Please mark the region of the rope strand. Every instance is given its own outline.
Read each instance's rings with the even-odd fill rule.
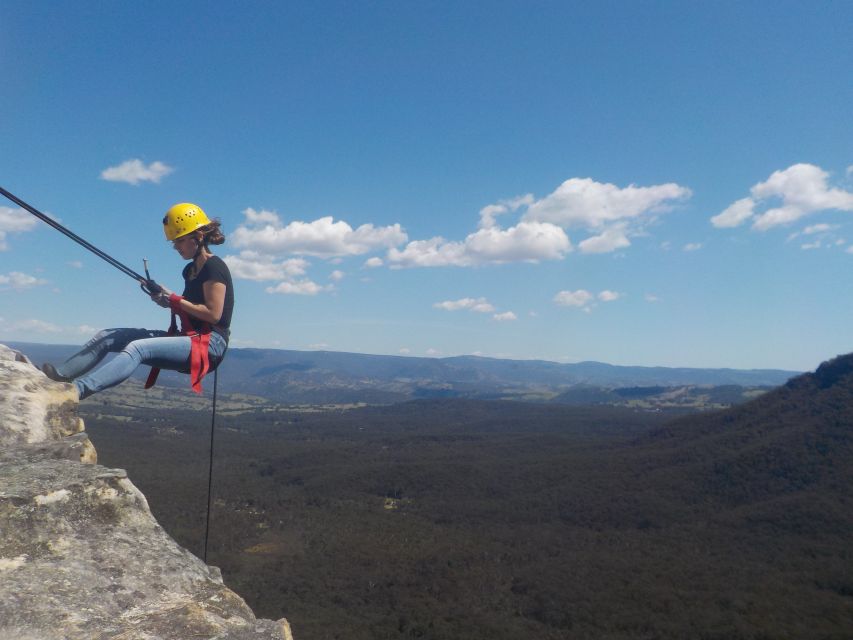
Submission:
[[[212,497],[213,467],[214,453],[214,440],[217,396],[218,368],[214,370],[214,379],[212,409],[210,436],[209,459],[209,468],[207,498],[206,525],[205,527],[203,561],[207,564],[208,552],[208,546]]]

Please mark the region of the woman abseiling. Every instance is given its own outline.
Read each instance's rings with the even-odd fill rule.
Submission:
[[[210,252],[209,245],[221,245],[225,240],[218,219],[211,221],[199,206],[188,203],[179,203],[170,208],[163,219],[164,234],[183,259],[192,261],[181,272],[185,283],[182,297],[166,289],[150,296],[155,303],[172,310],[172,326],[169,331],[128,328],[107,329],[98,333],[77,353],[56,367],[49,363],[42,365],[43,372],[53,380],[73,383],[82,399],[123,382],[143,363],[153,367],[147,386],[152,384],[158,370],[162,368],[190,374],[192,388],[200,393],[202,377],[217,366],[225,355],[234,303],[233,285],[229,269],[223,260]],[[99,368],[94,368],[110,353],[117,353],[114,358]],[[181,332],[176,331],[175,316],[181,318]]]

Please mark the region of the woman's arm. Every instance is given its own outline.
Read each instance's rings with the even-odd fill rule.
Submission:
[[[185,312],[194,317],[213,324],[218,322],[223,314],[226,290],[226,284],[214,281],[207,281],[202,284],[205,300],[204,304],[194,304],[184,298],[180,302],[180,306]]]

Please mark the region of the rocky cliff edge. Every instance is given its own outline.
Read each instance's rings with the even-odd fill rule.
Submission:
[[[244,601],[224,585],[218,568],[208,566],[179,545],[155,522],[144,495],[129,480],[125,471],[96,465],[97,455],[77,414],[77,397],[71,385],[51,381],[20,354],[0,344],[0,640],[181,640],[206,638],[220,640],[292,640],[288,622],[257,619]]]

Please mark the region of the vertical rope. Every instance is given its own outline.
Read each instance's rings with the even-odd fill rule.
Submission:
[[[210,525],[210,520],[212,500],[213,464],[214,456],[214,440],[217,396],[218,368],[214,370],[214,382],[213,391],[212,412],[210,434],[209,461],[209,470],[207,496],[206,524],[205,528],[203,560],[207,565],[208,551],[208,545]]]

